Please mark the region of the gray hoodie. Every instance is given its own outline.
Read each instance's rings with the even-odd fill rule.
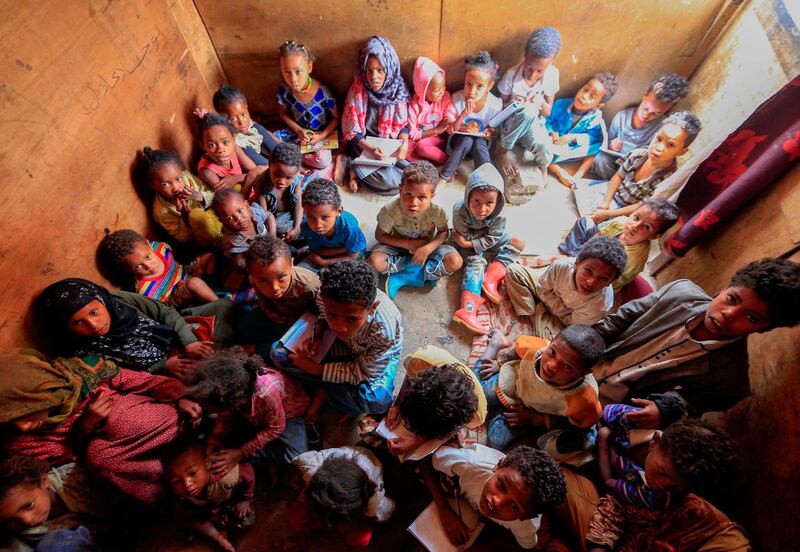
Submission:
[[[453,228],[457,231],[467,240],[471,241],[476,253],[482,253],[493,248],[499,244],[505,232],[506,218],[500,214],[504,208],[503,185],[503,178],[492,164],[487,163],[474,170],[469,176],[465,190],[464,199],[457,202],[453,208]],[[498,191],[497,203],[494,210],[490,216],[483,220],[477,220],[470,212],[468,206],[470,194],[476,187],[490,186]]]

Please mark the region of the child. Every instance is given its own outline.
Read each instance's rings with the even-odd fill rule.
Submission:
[[[471,448],[440,447],[433,455],[432,465],[434,469],[451,478],[457,478],[457,496],[463,497],[481,516],[510,530],[521,547],[527,549],[535,548],[542,514],[547,513],[564,500],[566,493],[566,483],[558,466],[547,453],[525,446],[516,447],[506,454],[476,443]],[[444,492],[439,482],[429,470],[423,470],[426,485],[431,493],[442,524],[452,544],[457,547],[468,541],[470,532],[448,501],[450,494]]]
[[[151,187],[156,193],[152,209],[154,219],[160,225],[174,238],[181,243],[193,241],[200,245],[213,244],[220,238],[222,226],[210,208],[214,193],[201,181],[186,170],[182,160],[176,152],[165,150],[155,150],[144,146],[141,158],[141,169],[145,174]]]
[[[373,250],[368,259],[369,264],[382,274],[389,274],[386,283],[386,292],[392,300],[400,288],[407,285],[423,287],[426,281],[435,281],[458,270],[464,262],[453,247],[445,244],[448,234],[448,217],[444,210],[432,202],[438,180],[438,174],[434,166],[428,161],[412,162],[404,171],[400,191],[400,196],[382,207],[378,215],[375,236],[379,244]]]
[[[413,79],[415,94],[409,105],[409,140],[408,161],[427,159],[438,165],[443,165],[447,160],[445,133],[452,122],[456,120],[457,114],[449,93],[446,89],[445,73],[441,67],[427,57],[419,57],[414,64]]]
[[[235,144],[258,166],[265,166],[269,164],[267,157],[279,142],[276,137],[264,127],[250,118],[247,99],[242,90],[228,85],[221,85],[212,98],[214,107],[217,112],[226,117],[235,130]]]
[[[193,113],[199,118],[198,135],[201,147],[205,152],[198,164],[198,173],[202,180],[216,191],[226,189],[232,189],[240,190],[245,197],[249,197],[252,189],[256,183],[257,177],[263,173],[266,167],[256,165],[235,142],[234,135],[236,131],[226,118],[215,113],[209,113],[204,109],[197,108]]]
[[[612,284],[615,293],[635,278],[644,268],[649,256],[651,241],[659,237],[677,222],[679,215],[679,209],[672,201],[661,199],[646,198],[629,217],[618,217],[596,225],[590,217],[582,217],[578,219],[565,239],[558,247],[560,252],[569,256],[576,256],[584,244],[590,239],[598,235],[617,239],[624,245],[627,257],[627,263],[623,271]]]
[[[273,150],[270,157],[270,163],[261,185],[256,190],[256,198],[263,211],[270,213],[274,216],[277,236],[289,242],[297,240],[300,234],[300,226],[303,218],[302,203],[302,193],[301,157],[299,147],[295,144],[280,143]]]
[[[366,137],[370,136],[383,138],[400,139],[402,143],[394,156],[400,161],[405,160],[408,148],[408,102],[410,94],[400,72],[399,56],[386,37],[376,35],[369,38],[359,51],[359,62],[358,73],[348,92],[342,117],[342,131],[347,142],[346,151],[351,160],[367,152],[380,159],[385,155],[366,141]],[[395,195],[401,182],[403,162],[397,166],[383,167],[367,176],[356,166],[351,165],[351,172],[349,184],[351,191],[356,191],[359,182],[373,192],[383,195]]]
[[[101,258],[115,265],[135,279],[136,292],[152,299],[177,307],[185,306],[191,303],[205,303],[217,300],[217,295],[199,275],[213,271],[213,255],[204,254],[187,266],[180,265],[174,258],[171,247],[166,242],[150,241],[134,230],[119,230],[106,235],[100,244],[99,251]]]
[[[441,172],[441,179],[447,182],[451,181],[458,167],[468,154],[472,156],[475,169],[490,162],[489,145],[497,129],[489,127],[488,124],[492,117],[502,110],[502,100],[490,92],[497,77],[498,66],[488,51],[481,51],[475,56],[468,56],[465,60],[464,88],[454,93],[452,99],[455,110],[459,115],[451,126],[449,144],[451,150],[447,162]],[[464,132],[471,134],[460,134]]]
[[[382,465],[372,452],[364,448],[347,446],[319,451],[310,451],[296,457],[293,462],[301,472],[305,486],[298,500],[289,512],[289,527],[296,532],[323,527],[327,525],[335,527],[343,538],[347,547],[360,548],[366,547],[370,543],[374,523],[387,521],[394,510],[394,501],[385,496]]]
[[[649,144],[660,127],[664,115],[679,101],[688,95],[688,79],[672,72],[660,76],[651,83],[638,106],[625,108],[615,115],[608,130],[609,149],[624,155],[634,149],[644,147]],[[593,160],[592,171],[598,179],[609,180],[618,169],[618,160],[609,153],[600,153]]]
[[[642,200],[652,195],[658,184],[677,170],[677,158],[685,153],[701,129],[701,124],[698,118],[687,110],[669,115],[653,138],[647,149],[633,149],[621,159],[619,169],[609,182],[603,201],[592,211],[587,214],[597,223],[618,216],[628,215],[636,210]]]
[[[311,146],[330,137],[335,137],[339,121],[339,114],[335,99],[328,88],[311,77],[315,57],[305,44],[290,39],[279,48],[280,68],[284,83],[280,85],[277,98],[279,116],[292,133],[292,142],[305,146]],[[302,163],[308,167],[319,170],[327,168],[331,163],[332,157],[330,149],[322,149],[302,155]]]
[[[308,246],[309,253],[300,265],[315,271],[322,269],[339,260],[364,258],[366,248],[366,239],[357,219],[350,213],[343,210],[337,185],[331,180],[317,178],[310,182],[303,193],[302,202],[305,219],[301,225],[301,236]]]
[[[532,32],[525,46],[525,56],[524,61],[509,69],[497,85],[505,106],[515,103],[525,108],[510,117],[502,126],[496,154],[496,159],[500,172],[507,176],[517,175],[520,169],[508,153],[517,143],[533,154],[536,167],[544,173],[552,158],[552,142],[545,127],[545,119],[550,115],[554,100],[560,86],[558,69],[551,64],[561,48],[561,33],[551,26],[543,26]]]
[[[582,247],[576,259],[562,259],[551,265],[538,277],[536,270],[517,264],[508,266],[506,282],[508,294],[517,316],[529,316],[534,327],[534,335],[550,340],[564,327],[571,324],[593,324],[602,318],[613,307],[613,291],[611,284],[625,269],[627,258],[624,247],[616,238],[596,237]]]
[[[239,346],[217,352],[198,364],[187,377],[187,392],[201,403],[206,411],[218,414],[213,433],[209,440],[210,447],[216,449],[208,458],[212,475],[223,477],[244,460],[267,459],[289,462],[296,456],[308,450],[303,414],[308,406],[309,398],[299,383],[282,373],[266,367],[262,356],[246,354]],[[246,433],[250,438],[244,441],[237,433]],[[232,442],[238,444],[237,448],[229,448]]]
[[[255,522],[255,512],[253,505],[256,477],[252,464],[240,463],[223,476],[215,475],[209,472],[209,462],[203,442],[188,437],[177,442],[168,450],[163,462],[167,479],[173,492],[180,500],[197,530],[216,542],[220,547],[229,552],[234,552],[234,547],[226,534],[227,530],[251,527]]]
[[[248,204],[241,193],[228,189],[224,189],[215,193],[212,206],[217,216],[223,224],[222,238],[220,240],[220,246],[225,254],[230,257],[236,267],[245,270],[245,254],[257,237],[268,235],[274,236],[276,232],[276,223],[273,214],[264,210],[258,203]]]
[[[562,184],[569,188],[573,185],[573,178],[582,178],[591,167],[594,157],[607,143],[607,133],[601,109],[615,94],[618,84],[615,74],[608,72],[601,72],[594,75],[582,86],[573,99],[563,98],[555,101],[550,114],[546,120],[546,129],[554,143],[554,151],[568,152],[564,154],[556,153],[548,169],[558,180]],[[563,161],[572,161],[582,159],[581,163],[573,174],[558,164]]]
[[[463,200],[456,203],[453,208],[454,241],[458,247],[474,251],[474,255],[467,256],[462,285],[461,308],[454,313],[453,320],[476,333],[487,334],[488,330],[478,323],[477,310],[485,301],[480,297],[482,289],[491,302],[498,303],[502,300],[497,287],[505,279],[506,267],[516,261],[524,247],[524,241],[505,233],[506,218],[501,215],[504,205],[504,198],[501,189],[504,180],[495,167],[487,163],[474,170],[469,176]]]

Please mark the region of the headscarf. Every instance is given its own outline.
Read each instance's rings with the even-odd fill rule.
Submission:
[[[0,352],[0,423],[7,423],[19,418],[47,410],[50,414],[44,423],[51,426],[57,425],[73,414],[79,404],[93,388],[116,375],[120,368],[114,363],[95,356],[82,359],[76,358],[58,358],[48,363],[38,352],[30,350],[21,350],[17,352]]]
[[[173,332],[171,328],[139,314],[136,309],[119,301],[106,289],[90,281],[78,278],[72,278],[59,281],[47,287],[40,297],[41,305],[45,313],[53,324],[56,334],[64,336],[63,341],[71,354],[82,356],[95,353],[119,362],[125,366],[134,369],[146,369],[163,359],[169,350]],[[82,336],[71,331],[66,326],[74,314],[93,300],[98,300],[105,305],[110,315],[111,321],[109,331],[103,336]]]
[[[399,58],[395,50],[387,38],[378,35],[374,35],[368,39],[359,52],[359,62],[360,78],[369,96],[371,102],[381,106],[393,105],[408,101],[410,97],[409,91],[401,75]],[[376,92],[371,89],[365,75],[366,67],[369,56],[375,56],[385,70],[386,78],[382,88]]]

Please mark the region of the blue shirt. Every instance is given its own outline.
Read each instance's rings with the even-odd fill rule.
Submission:
[[[324,248],[339,248],[344,247],[348,253],[364,253],[366,249],[366,239],[364,233],[360,228],[357,220],[353,215],[346,211],[342,211],[341,215],[337,218],[332,236],[328,237],[317,233],[310,229],[305,219],[301,224],[301,236],[305,239],[308,246],[311,251],[317,251]]]

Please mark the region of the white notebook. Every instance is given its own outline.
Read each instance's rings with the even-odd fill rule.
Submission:
[[[456,505],[456,499],[450,498],[449,502],[455,512],[461,512],[462,521],[471,529],[469,541],[461,546],[456,546],[451,543],[442,525],[435,503],[431,502],[408,528],[409,532],[422,543],[429,552],[459,552],[470,548],[486,525],[479,520],[479,515],[470,505],[467,500],[461,497]]]
[[[500,112],[494,115],[489,121],[488,126],[492,128],[498,127],[504,123],[511,116],[520,111],[524,110],[524,107],[512,102]],[[458,134],[478,136],[482,136],[483,132],[476,133],[456,131],[454,134]],[[465,124],[474,119],[467,117],[464,122]]]
[[[364,178],[379,168],[387,166],[393,166],[397,160],[395,154],[402,144],[402,140],[376,137],[366,137],[365,139],[369,145],[379,148],[384,155],[383,159],[379,159],[373,156],[371,151],[363,151],[359,157],[352,159],[352,163],[358,166],[360,178]]]
[[[314,330],[318,317],[312,313],[307,312],[302,315],[289,329],[279,341],[288,351],[295,353],[301,350],[303,343],[314,335]],[[315,356],[310,359],[315,362],[320,363],[331,348],[336,337],[334,333],[328,327],[322,337]]]
[[[417,449],[405,455],[397,455],[397,457],[402,463],[408,460],[415,461],[420,460],[431,454],[451,438],[448,436],[443,438],[429,440],[420,445]],[[401,424],[395,430],[391,430],[387,427],[384,419],[380,423],[376,429],[376,433],[387,440],[394,438],[401,437],[405,434],[410,435],[414,435]]]

